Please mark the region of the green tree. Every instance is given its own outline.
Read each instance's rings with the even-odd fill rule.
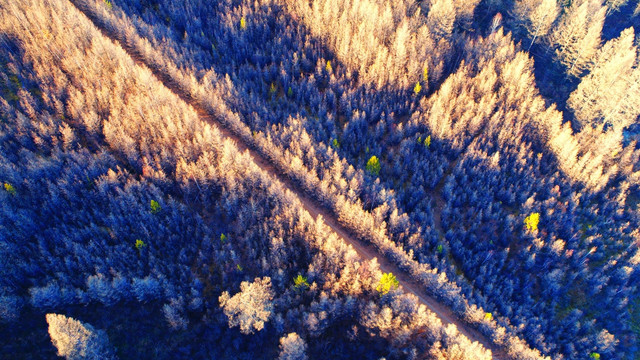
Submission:
[[[15,196],[17,193],[16,189],[9,183],[6,183],[5,181],[4,186],[5,189],[10,195]]]
[[[140,239],[136,239],[135,244],[135,246],[137,250],[141,250],[143,248],[147,246],[147,244],[143,241]]]
[[[393,274],[389,272],[390,273],[383,273],[383,274],[376,288],[377,291],[382,295],[386,294],[392,289],[397,289],[399,285],[399,283],[395,276]]]
[[[154,214],[158,213],[161,209],[161,207],[159,203],[155,200],[151,200],[150,203],[150,208],[152,213]]]
[[[596,352],[592,352],[589,356],[591,358],[595,360],[599,360],[600,358],[600,354]]]
[[[540,213],[533,213],[531,214],[525,218],[524,223],[528,230],[528,231],[533,232],[537,231],[540,217]]]
[[[291,87],[289,87],[287,92],[287,96],[290,97],[294,96],[293,95],[293,91]]]
[[[332,145],[335,149],[339,149],[340,148],[340,144],[337,139],[333,139],[332,144]]]
[[[431,137],[430,135],[426,137],[424,141],[424,145],[427,147],[430,147],[431,143]]]
[[[305,277],[300,274],[298,276],[294,278],[294,287],[299,290],[301,290],[305,289],[309,287],[309,284],[306,277]]]
[[[220,236],[220,240],[222,243],[226,242],[227,238],[227,237],[223,232]]]
[[[381,166],[379,161],[377,157],[374,154],[368,161],[366,165],[366,170],[370,173],[374,175],[378,175],[381,169]]]
[[[416,82],[416,85],[414,87],[414,91],[415,95],[418,95],[421,91],[422,90],[422,86],[421,86],[420,82]]]

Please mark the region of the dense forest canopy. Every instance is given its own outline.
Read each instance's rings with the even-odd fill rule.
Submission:
[[[637,359],[640,354],[640,150],[638,146],[640,106],[640,3],[636,0],[313,0],[183,0],[4,0],[0,10],[0,358],[149,359]]]

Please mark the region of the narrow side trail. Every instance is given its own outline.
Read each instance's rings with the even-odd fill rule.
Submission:
[[[121,38],[118,34],[107,27],[79,0],[69,0],[71,4],[86,16],[102,34],[124,50],[134,61],[140,67],[149,69],[162,84],[195,110],[201,120],[215,125],[220,131],[222,135],[233,141],[240,152],[248,153],[256,165],[298,198],[303,208],[315,219],[321,216],[325,224],[344,241],[352,246],[359,256],[366,260],[376,259],[382,272],[392,272],[399,282],[401,288],[404,292],[413,294],[445,324],[453,324],[461,334],[467,337],[470,341],[479,343],[492,352],[493,359],[509,359],[504,349],[498,348],[491,343],[483,334],[464,323],[447,307],[425,292],[419,283],[413,280],[396,265],[387,259],[372,246],[357,239],[347,228],[340,224],[333,212],[320,205],[281,170],[277,168],[267,159],[210,113],[205,105],[193,98],[188,90],[182,88],[167,72],[147,62],[138,50],[128,45],[126,39]]]

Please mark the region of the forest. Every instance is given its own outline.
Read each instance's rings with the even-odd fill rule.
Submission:
[[[3,0],[0,9],[0,359],[596,359],[640,359],[640,34],[640,3],[636,0],[57,0]]]

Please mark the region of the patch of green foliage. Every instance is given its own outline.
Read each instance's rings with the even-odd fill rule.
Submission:
[[[298,276],[294,278],[294,287],[299,290],[302,290],[307,288],[310,286],[307,280],[308,279],[300,274]]]
[[[151,200],[150,205],[151,213],[156,214],[161,210],[161,207],[159,203],[155,200]]]
[[[140,239],[136,239],[135,244],[135,248],[138,250],[140,250],[147,246],[147,244],[143,241]]]
[[[524,223],[526,227],[529,232],[534,232],[538,230],[538,226],[540,217],[540,213],[533,213],[531,214],[525,218]]]
[[[14,186],[9,183],[5,182],[4,184],[4,188],[10,195],[15,196],[17,195],[17,192]]]
[[[395,276],[391,273],[383,273],[383,274],[376,288],[376,290],[382,295],[388,294],[391,289],[397,289],[399,285],[399,283]]]
[[[381,166],[379,161],[377,157],[374,155],[368,161],[366,165],[366,169],[370,174],[375,175],[379,175],[380,169],[381,171]]]
[[[414,86],[414,90],[413,90],[415,94],[416,95],[417,95],[421,92],[422,88],[421,84],[419,83],[421,82],[416,82],[416,85]]]

